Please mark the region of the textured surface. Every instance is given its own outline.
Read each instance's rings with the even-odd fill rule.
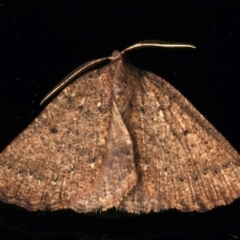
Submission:
[[[0,155],[0,199],[5,202],[15,203],[30,210],[71,208],[79,212],[86,212],[94,210],[105,210],[114,206],[119,209],[137,213],[141,212],[158,211],[162,209],[175,208],[184,211],[205,211],[217,206],[229,203],[240,196],[240,156],[229,144],[179,92],[158,76],[135,68],[121,58],[113,61],[101,69],[88,72],[62,91],[43,111],[26,130],[17,137]]]
[[[142,93],[137,93],[132,102],[133,107],[131,113],[131,127],[133,138],[136,143],[137,161],[137,167],[139,174],[139,181],[129,194],[121,203],[120,208],[135,213],[141,211],[145,212],[154,211],[158,211],[162,209],[175,208],[185,211],[202,211],[209,210],[217,206],[232,202],[234,198],[238,198],[240,194],[240,156],[230,145],[190,103],[176,90],[169,84],[159,77],[149,72],[142,72],[142,77],[140,83],[142,87]]]

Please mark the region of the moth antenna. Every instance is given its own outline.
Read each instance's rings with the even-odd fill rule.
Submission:
[[[144,40],[146,41],[141,41],[125,49],[120,53],[124,54],[127,50],[128,51],[141,48],[152,47],[157,47],[174,48],[191,48],[195,49],[196,47],[194,45],[187,43],[171,42],[156,40]]]
[[[77,77],[82,74],[86,71],[103,62],[110,59],[109,57],[106,57],[102,58],[89,61],[81,65],[68,74],[65,78],[50,91],[43,99],[40,103],[40,105],[42,105],[50,98],[57,93],[58,93],[68,85],[69,85],[71,81],[72,81]]]
[[[63,89],[72,81],[77,77],[86,71],[95,66],[106,60],[113,60],[114,56],[109,56],[111,57],[106,57],[94,60],[89,61],[81,65],[68,74],[65,78],[50,91],[43,99],[40,103],[40,105],[42,105],[50,98],[54,95],[59,92]],[[140,48],[153,47],[157,47],[178,48],[196,48],[194,45],[186,43],[169,42],[165,41],[155,40],[144,40],[146,41],[141,41],[121,51],[121,54],[123,54],[127,51],[128,51]]]

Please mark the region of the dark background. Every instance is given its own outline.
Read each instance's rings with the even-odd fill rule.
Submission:
[[[131,1],[72,1],[51,0],[51,1],[9,1],[0,1],[0,150],[4,149],[39,113],[43,109],[38,105],[42,99],[62,78],[76,67],[86,61],[110,55],[113,50],[117,49],[121,50],[140,40],[155,39],[192,43],[197,46],[197,50],[185,49],[141,49],[127,54],[134,65],[162,76],[192,102],[196,107],[232,144],[240,153],[240,70],[239,66],[240,42],[240,12],[236,1],[166,1]],[[240,201],[236,200],[233,204],[217,208],[205,213],[184,213],[173,210],[165,211],[157,214],[137,215],[122,215],[112,210],[107,215],[99,213],[94,215],[77,214],[72,211],[42,212],[31,212],[13,205],[0,203],[0,239],[9,239],[17,236],[26,239],[233,239],[240,238]]]

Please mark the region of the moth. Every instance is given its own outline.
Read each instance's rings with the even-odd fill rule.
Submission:
[[[111,56],[87,62],[73,71],[43,99],[42,103],[46,103],[53,95],[58,94],[45,108],[41,113],[0,155],[0,199],[4,202],[13,203],[30,210],[53,210],[69,208],[78,212],[103,211],[114,207],[119,210],[135,213],[147,212],[173,208],[183,211],[206,211],[218,206],[228,204],[240,196],[240,156],[229,143],[193,106],[187,99],[172,86],[160,77],[150,72],[144,71],[133,66],[124,59],[125,52],[144,47],[182,47],[195,48],[192,44],[171,43],[159,41],[142,41],[131,46],[120,52],[115,50]],[[88,71],[92,67],[107,60],[111,61],[102,68]]]

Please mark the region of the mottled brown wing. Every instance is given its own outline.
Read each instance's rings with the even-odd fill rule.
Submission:
[[[211,209],[217,206],[232,202],[236,198],[240,196],[240,156],[231,146],[197,110],[176,90],[169,84],[159,77],[149,72],[142,72],[142,77],[139,77],[139,83],[142,87],[142,90],[136,92],[132,99],[131,106],[132,104],[131,126],[133,138],[136,146],[136,162],[139,175],[139,181],[126,198],[120,204],[119,209],[137,213],[142,212],[157,211],[164,209],[175,208],[184,211],[203,211]]]
[[[48,208],[52,210],[63,208],[73,208],[77,203],[78,197],[89,193],[97,185],[105,155],[106,157],[108,131],[110,125],[112,110],[112,83],[106,78],[99,78],[97,70],[82,76],[61,92],[21,134],[0,154],[0,199],[5,202],[14,203],[31,210],[44,209]]]
[[[101,174],[98,179],[96,187],[92,191],[85,195],[79,197],[77,201],[72,208],[76,211],[81,212],[87,212],[100,209],[105,210],[112,207],[118,207],[123,197],[127,195],[132,188],[136,185],[137,181],[137,176],[134,161],[133,147],[132,140],[114,100],[113,101],[112,115],[110,128],[108,134],[106,155],[102,164],[102,169]]]

